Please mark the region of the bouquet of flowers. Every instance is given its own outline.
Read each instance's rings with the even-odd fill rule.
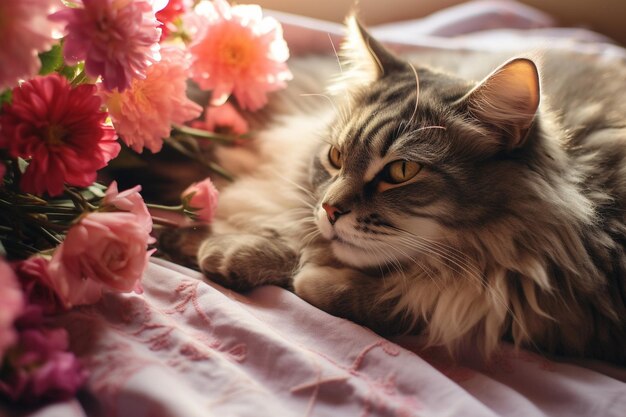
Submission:
[[[140,185],[120,192],[115,181],[106,186],[97,182],[98,172],[118,156],[122,145],[136,152],[160,152],[165,142],[178,147],[178,141],[193,139],[232,143],[236,137],[247,133],[248,125],[238,110],[256,111],[266,105],[268,93],[284,87],[291,75],[286,65],[288,50],[278,21],[264,16],[258,5],[230,5],[224,0],[203,1],[179,0],[0,0],[0,38],[7,40],[0,51],[0,243],[0,398],[31,404],[72,397],[85,380],[87,372],[68,348],[68,332],[53,326],[52,316],[76,306],[97,303],[104,292],[142,292],[141,277],[154,248],[153,227],[157,224],[142,197]],[[209,179],[192,185],[182,194],[180,211],[198,220],[210,222],[217,202],[217,191]],[[193,84],[209,93],[208,103],[196,103],[187,97],[187,86]],[[208,166],[223,174],[218,166],[210,162]]]

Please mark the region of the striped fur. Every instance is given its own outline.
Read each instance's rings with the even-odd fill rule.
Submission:
[[[619,98],[626,86],[624,64],[604,66],[585,57],[547,54],[540,59],[541,93],[531,60],[512,60],[484,78],[493,57],[429,56],[428,60],[445,62],[446,72],[398,59],[370,37],[357,23],[352,21],[348,55],[331,104],[281,119],[259,139],[258,159],[250,160],[256,170],[224,190],[212,237],[206,238],[198,253],[198,265],[208,276],[239,289],[270,283],[287,286],[317,307],[366,325],[381,333],[422,332],[429,344],[447,346],[453,353],[461,344],[476,344],[488,357],[503,339],[546,353],[593,357],[624,364],[626,359],[626,222],[626,103]],[[396,159],[419,162],[423,169],[405,184],[385,184],[385,167]],[[342,168],[334,168],[328,158],[330,146],[336,146],[342,154]],[[344,214],[331,223],[321,203],[330,204]],[[449,74],[474,72],[470,80]],[[225,163],[239,157],[222,154]],[[272,265],[272,276],[264,272],[265,265]]]

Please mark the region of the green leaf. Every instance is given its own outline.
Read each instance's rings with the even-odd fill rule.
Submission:
[[[56,71],[60,74],[69,80],[74,85],[78,85],[79,83],[78,81],[82,82],[84,79],[80,80],[76,80],[79,76],[84,78],[84,65],[82,61],[76,65],[71,66],[63,65]]]
[[[0,107],[6,103],[10,103],[12,99],[12,90],[10,89],[8,89],[0,93]]]
[[[63,60],[62,49],[60,44],[55,44],[49,51],[43,52],[39,54],[39,58],[41,62],[41,68],[39,72],[40,75],[46,75],[51,73],[55,71],[63,65]]]
[[[67,0],[62,0],[62,2],[66,7],[71,8],[78,8],[79,6],[75,1]]]

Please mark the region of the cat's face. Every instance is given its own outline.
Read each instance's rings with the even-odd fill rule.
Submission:
[[[315,156],[312,171],[312,182],[319,198],[315,211],[316,223],[323,237],[331,241],[332,250],[338,259],[352,266],[367,267],[398,264],[441,250],[441,241],[450,230],[477,226],[499,215],[516,181],[507,179],[516,165],[514,151],[520,149],[538,104],[538,82],[533,63],[511,61],[480,85],[424,69],[418,70],[390,55],[361,30],[358,34],[369,46],[366,55],[376,53],[374,71],[370,78],[350,87],[350,101],[328,131],[327,142],[322,144]]]

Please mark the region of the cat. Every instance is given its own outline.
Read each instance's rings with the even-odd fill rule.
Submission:
[[[281,285],[317,307],[366,326],[382,334],[420,333],[429,345],[444,346],[453,353],[466,344],[477,346],[487,358],[495,353],[502,339],[542,353],[596,358],[624,365],[626,356],[626,76],[624,63],[608,66],[588,57],[547,52],[541,58],[513,57],[478,82],[457,74],[480,73],[491,58],[444,54],[441,58],[447,72],[398,57],[380,44],[353,17],[347,20],[347,36],[343,46],[342,75],[331,85],[332,96],[319,97],[325,105],[275,120],[259,139],[256,153],[247,157],[256,168],[222,191],[216,221],[209,227],[181,229],[161,241],[178,260],[195,263],[209,279],[240,292],[265,284]],[[232,170],[247,158],[222,158]]]

